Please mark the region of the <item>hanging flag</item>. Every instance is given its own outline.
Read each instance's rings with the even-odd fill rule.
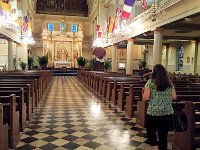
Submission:
[[[119,25],[121,20],[122,10],[118,7],[116,5],[116,13],[114,25],[113,30],[114,32],[115,28],[117,28]]]
[[[125,0],[124,3],[122,14],[122,18],[128,19],[130,16],[132,8],[134,4],[135,0]]]
[[[142,6],[141,4],[142,8],[143,11],[147,10],[147,0],[141,0]]]
[[[102,31],[102,27],[99,26],[101,25],[97,25],[97,38],[101,38]]]
[[[29,20],[28,25],[28,29],[31,29],[31,22]]]
[[[8,0],[1,0],[1,6],[3,11],[7,11],[11,12],[11,5]]]
[[[20,27],[24,25],[23,24],[22,17],[18,17],[18,18],[17,22]]]
[[[23,22],[22,31],[24,32],[28,31],[28,16],[24,16],[23,18]]]
[[[109,20],[108,23],[108,32],[113,32],[114,30],[114,28],[115,18],[110,16],[108,20]]]

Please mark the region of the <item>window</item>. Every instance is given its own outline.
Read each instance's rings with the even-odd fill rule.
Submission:
[[[182,71],[183,69],[183,62],[184,54],[184,50],[183,46],[181,46],[178,51],[178,62],[177,71]]]

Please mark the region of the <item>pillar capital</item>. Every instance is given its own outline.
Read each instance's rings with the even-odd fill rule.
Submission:
[[[111,46],[116,47],[117,47],[117,45],[119,44],[115,43]]]
[[[9,42],[13,42],[13,40],[9,38],[5,39]]]
[[[156,28],[154,31],[155,34],[162,33],[164,30],[164,28]]]
[[[129,42],[134,42],[134,38],[130,38],[126,40]]]

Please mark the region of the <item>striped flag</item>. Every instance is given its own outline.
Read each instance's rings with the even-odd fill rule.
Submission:
[[[11,12],[11,5],[8,0],[2,0],[0,1],[1,3],[1,7],[3,11],[7,11]]]
[[[122,18],[128,19],[130,16],[132,8],[134,4],[135,0],[125,0],[124,3],[122,14]]]
[[[24,16],[23,19],[23,24],[22,28],[23,32],[29,31],[28,30],[28,16]]]
[[[114,25],[113,30],[116,28],[117,28],[117,27],[120,23],[122,12],[122,10],[118,7],[116,7],[116,13]]]
[[[147,0],[141,0],[142,6],[141,4],[142,8],[143,11],[147,10]]]
[[[102,27],[99,26],[101,25],[97,25],[97,38],[101,38],[102,31]]]

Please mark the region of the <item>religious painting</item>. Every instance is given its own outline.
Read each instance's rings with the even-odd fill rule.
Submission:
[[[60,24],[60,32],[62,33],[66,32],[66,25],[63,20]]]
[[[36,9],[36,13],[43,14],[50,14],[59,15],[76,16],[88,16],[88,8],[87,1],[85,0],[37,0]]]
[[[60,42],[56,43],[57,47],[56,45],[57,48],[56,59],[58,61],[70,61],[71,57],[71,44],[69,42],[65,43],[61,43]]]

